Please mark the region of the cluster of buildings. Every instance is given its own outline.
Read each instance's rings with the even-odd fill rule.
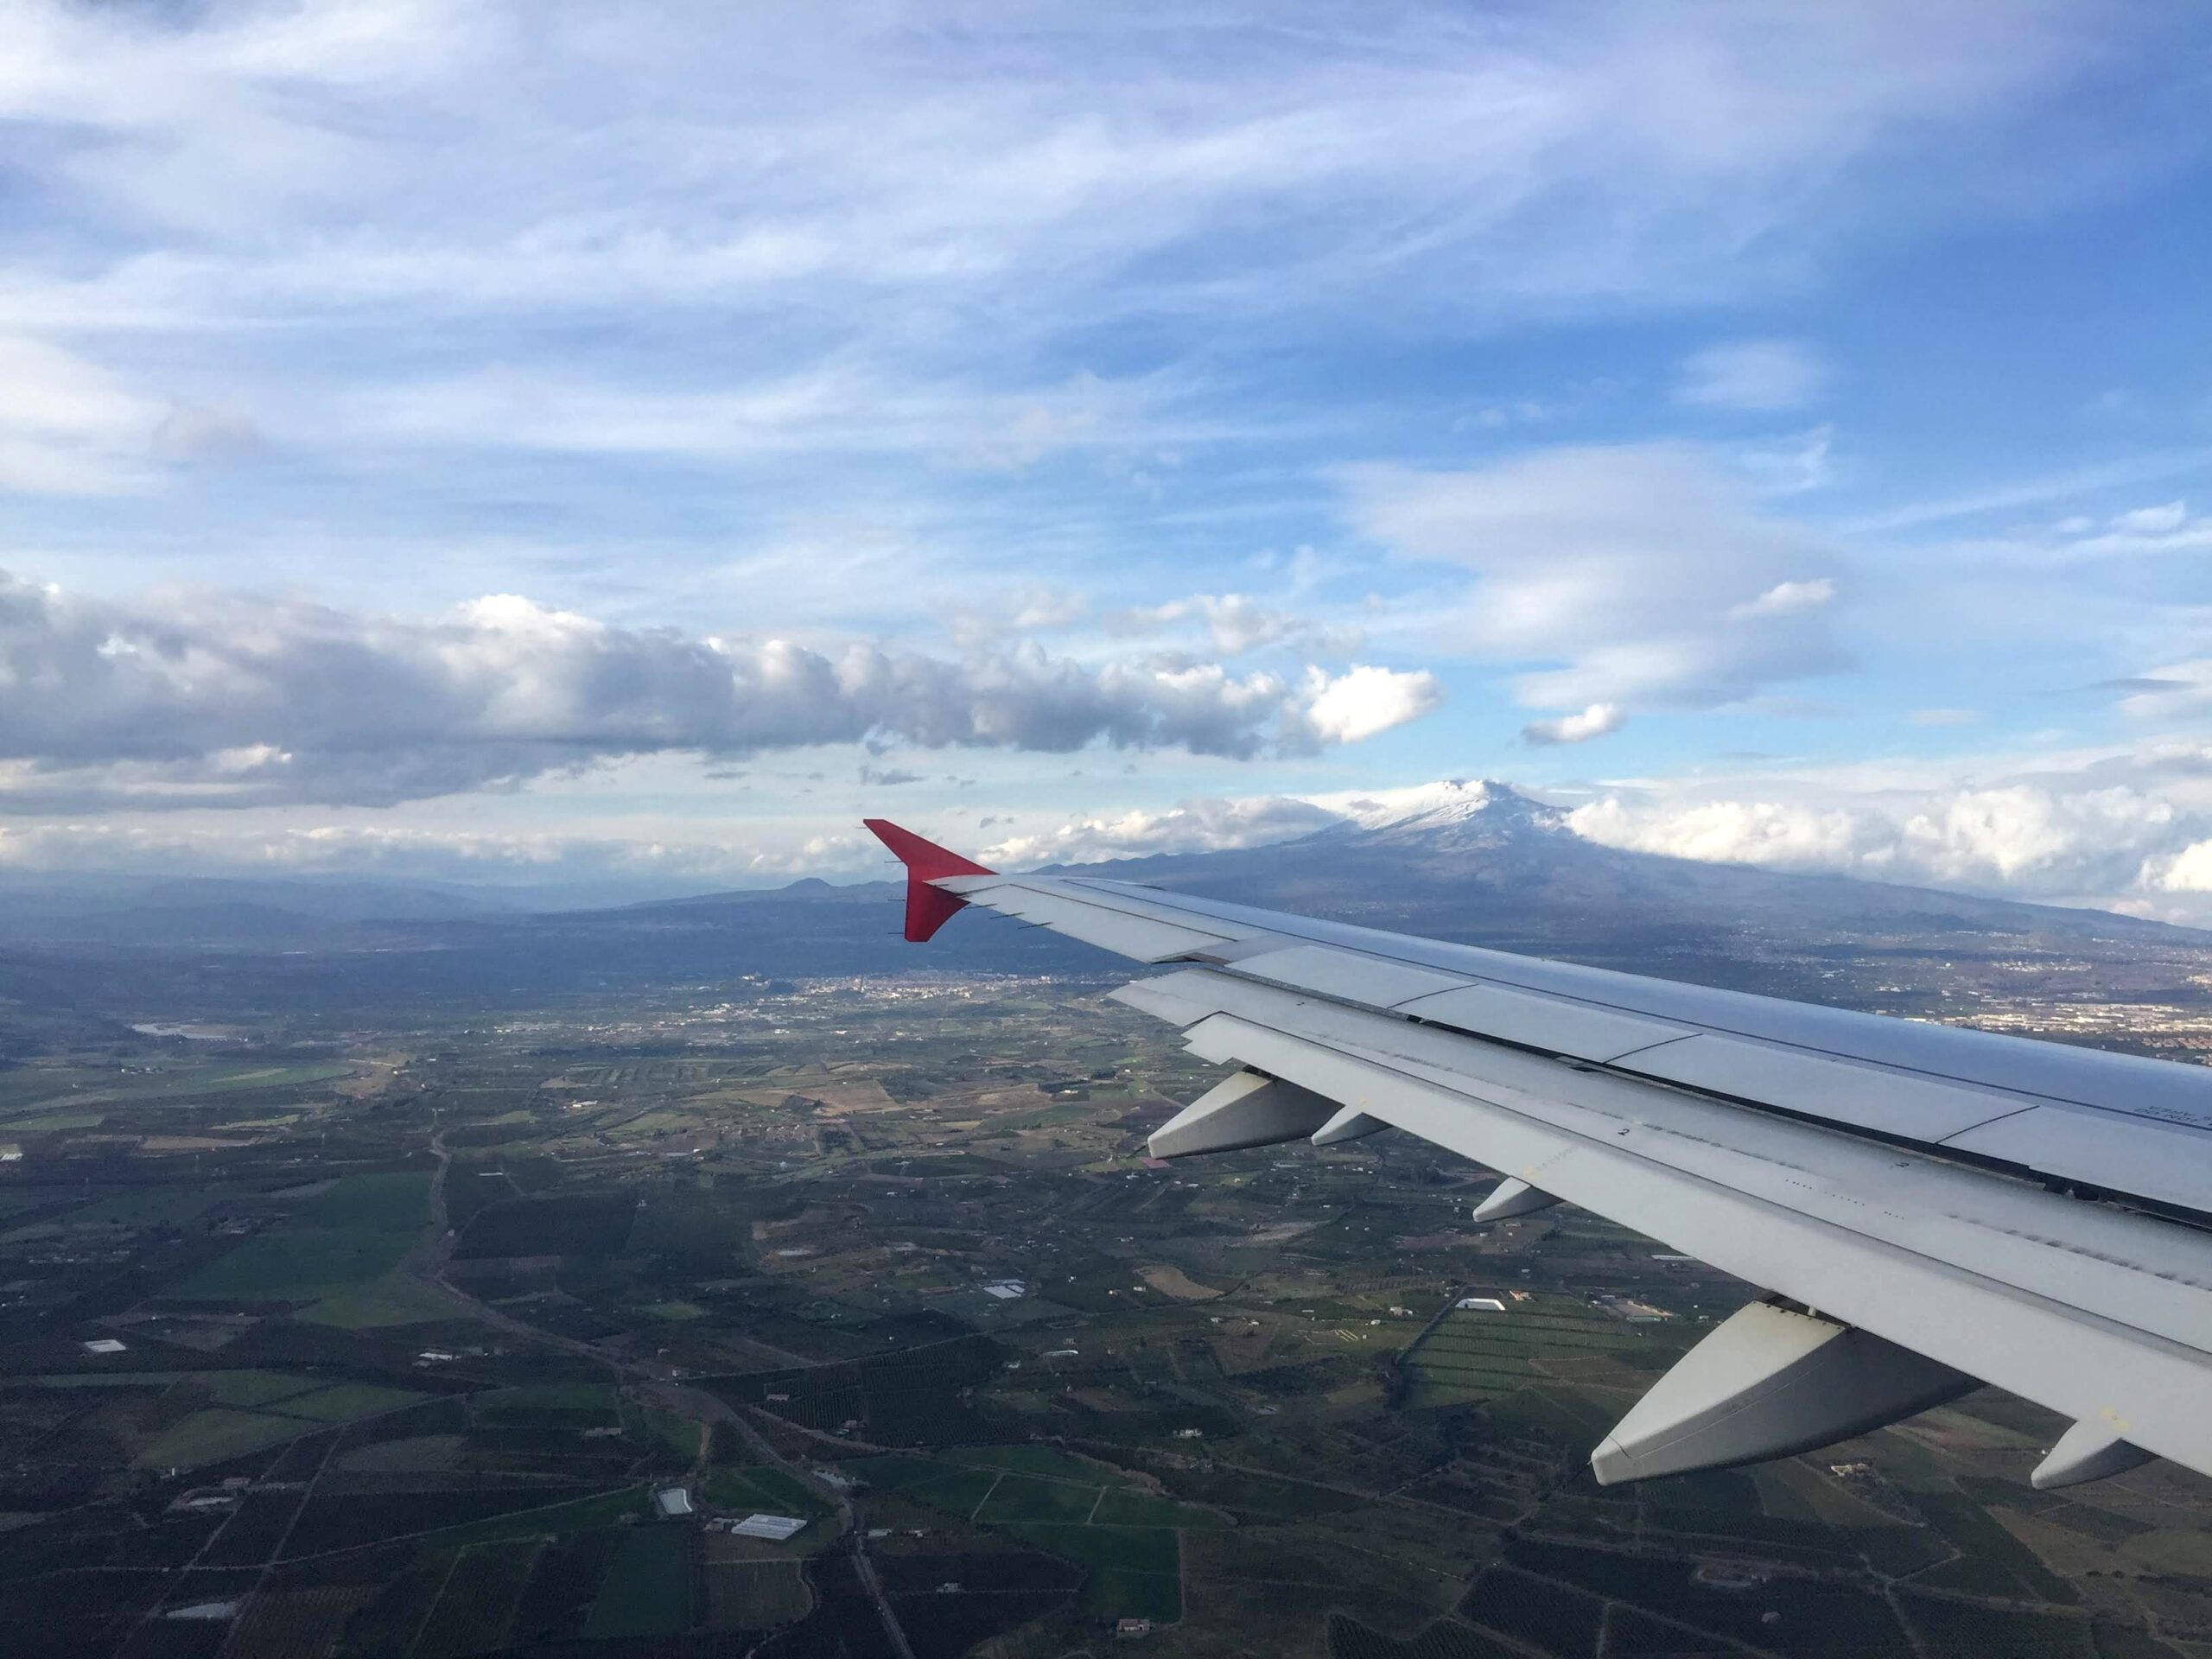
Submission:
[[[740,1517],[721,1516],[709,1517],[705,1523],[708,1529],[741,1536],[780,1542],[791,1539],[810,1524],[805,1518],[757,1512]],[[688,1490],[681,1485],[657,1489],[653,1494],[654,1511],[658,1518],[671,1521],[690,1519],[698,1513]]]

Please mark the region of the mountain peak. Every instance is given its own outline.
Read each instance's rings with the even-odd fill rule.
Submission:
[[[1346,794],[1319,798],[1316,803],[1343,816],[1345,828],[1355,832],[1433,831],[1457,826],[1486,825],[1499,831],[1520,824],[1554,828],[1563,816],[1558,810],[1521,793],[1511,785],[1497,780],[1454,779],[1365,794]]]

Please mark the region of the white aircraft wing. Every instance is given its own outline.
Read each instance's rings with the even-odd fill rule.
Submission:
[[[1806,1005],[1412,938],[1089,878],[997,874],[883,821],[868,821],[910,870],[906,937],[924,940],[963,906],[977,906],[1169,970],[1122,987],[1116,998],[1182,1027],[1191,1051],[1236,1071],[1152,1136],[1153,1153],[1171,1158],[1308,1138],[1323,1146],[1395,1127],[1497,1170],[1506,1178],[1475,1214],[1485,1222],[1567,1201],[1604,1215],[1771,1292],[1717,1327],[1633,1408],[1592,1456],[1601,1483],[1720,1467],[1812,1449],[1908,1416],[1989,1382],[2073,1421],[2032,1478],[2046,1488],[2113,1474],[2158,1455],[2212,1475],[2212,1069]]]

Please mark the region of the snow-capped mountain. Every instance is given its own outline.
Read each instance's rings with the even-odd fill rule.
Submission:
[[[2058,908],[1841,877],[1713,864],[1607,847],[1575,834],[1564,811],[1494,780],[1446,781],[1382,793],[1321,798],[1315,804],[1339,816],[1338,822],[1300,838],[1255,848],[1130,860],[1089,867],[1085,873],[1368,925],[1516,949],[1624,963],[1685,952],[1726,959],[1755,958],[1769,950],[1845,949],[1878,938],[1892,948],[1966,947],[1994,940],[2036,941],[2033,950],[2164,937],[2200,941],[2202,937],[2101,912]]]

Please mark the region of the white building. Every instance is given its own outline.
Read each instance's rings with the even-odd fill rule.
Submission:
[[[779,1541],[787,1541],[804,1529],[808,1522],[803,1518],[754,1513],[730,1527],[731,1532],[739,1535]]]

